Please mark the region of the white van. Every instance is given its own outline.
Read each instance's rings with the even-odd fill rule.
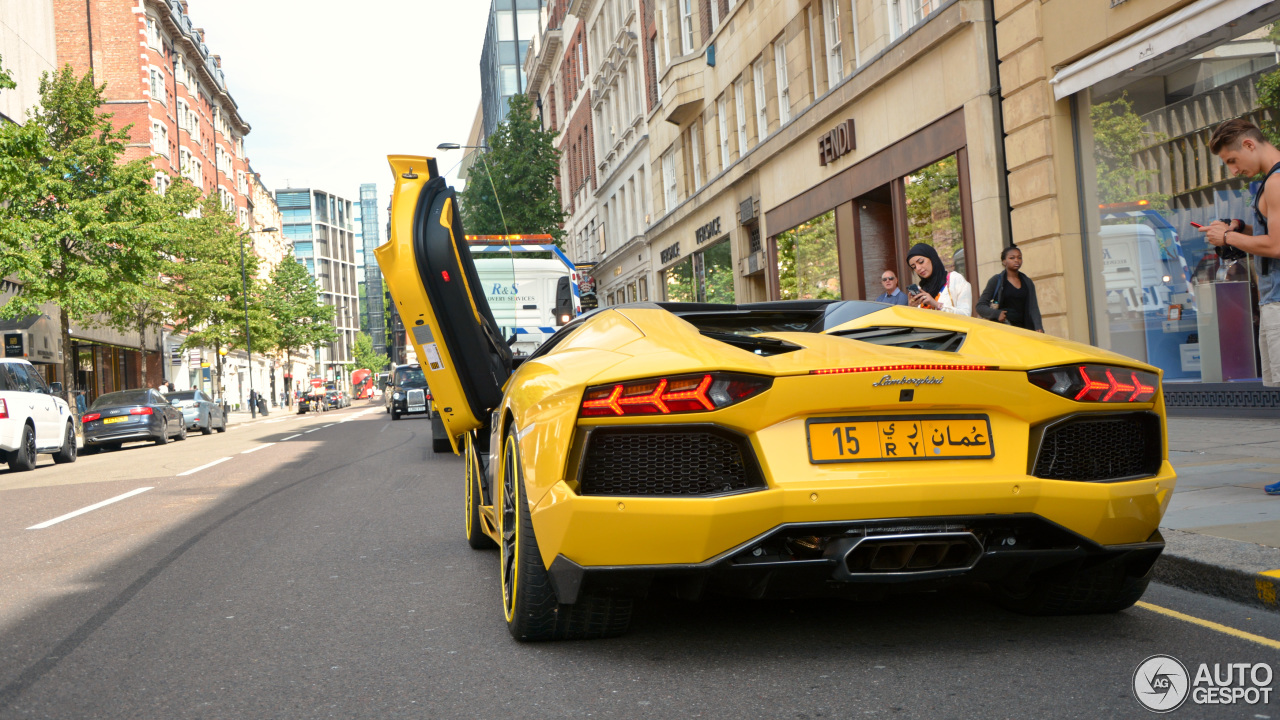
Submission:
[[[516,335],[516,342],[510,347],[518,353],[530,354],[563,324],[576,315],[570,293],[571,270],[559,259],[509,258],[491,258],[480,255],[473,260],[495,320],[506,336]]]
[[[1115,224],[1101,227],[1099,233],[1102,251],[1102,270],[1109,313],[1117,315],[1127,312],[1166,311],[1171,303],[1188,301],[1186,295],[1190,293],[1185,260],[1180,257],[1168,260],[1162,258],[1155,230],[1146,224]]]
[[[77,440],[74,417],[66,401],[56,395],[62,391],[61,383],[55,383],[51,389],[36,369],[27,360],[13,359],[0,359],[0,454],[11,470],[24,471],[35,469],[38,453],[51,453],[56,464],[75,462],[77,455]]]

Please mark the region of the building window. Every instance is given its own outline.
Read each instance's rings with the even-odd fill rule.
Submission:
[[[711,29],[713,30],[719,27],[720,23],[719,8],[719,0],[710,0],[710,11]]]
[[[158,194],[164,196],[171,183],[171,178],[168,173],[161,171],[155,172],[155,184]]]
[[[774,51],[776,82],[778,102],[779,125],[785,125],[790,119],[789,79],[787,66],[785,41],[781,39],[773,44]]]
[[[162,50],[162,44],[160,36],[158,24],[155,18],[148,16],[146,18],[146,33],[147,43],[150,47],[158,50]]]
[[[747,138],[747,116],[745,108],[745,81],[739,77],[734,86],[736,122],[739,158],[744,157],[748,149]]]
[[[720,149],[721,172],[726,170],[730,163],[730,153],[727,117],[728,113],[727,100],[723,94],[717,100],[718,141]]]
[[[692,0],[678,0],[681,4],[681,18],[680,25],[682,49],[682,54],[688,54],[693,52],[694,48],[693,19],[693,9]]]
[[[765,89],[765,78],[763,57],[753,65],[753,80],[755,100],[755,110],[757,130],[757,142],[761,142],[768,134],[767,101]]]
[[[842,40],[843,36],[840,21],[840,11],[839,0],[823,0],[823,16],[826,42],[827,58],[828,86],[833,87],[842,79],[843,67]]]
[[[647,73],[650,91],[653,95],[656,105],[660,105],[662,101],[660,88],[660,84],[657,81],[658,70],[657,59],[657,39],[653,38],[649,40],[648,49],[653,68],[653,72]]]
[[[691,254],[663,271],[659,284],[664,287],[667,301],[675,302],[735,303],[734,281],[731,246],[728,240],[723,240]]]
[[[152,143],[153,149],[156,153],[169,159],[170,154],[167,131],[167,125],[162,121],[152,120]]]
[[[895,40],[919,23],[937,8],[942,0],[889,0],[888,6],[890,17],[890,25],[891,39]]]
[[[674,150],[662,155],[663,182],[665,209],[667,213],[673,211],[676,205],[678,197],[677,178],[676,174]]]
[[[160,68],[152,66],[150,69],[150,94],[152,99],[164,105],[168,105],[165,93],[165,84],[164,73]]]

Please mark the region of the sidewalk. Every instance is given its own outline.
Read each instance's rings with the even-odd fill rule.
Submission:
[[[1169,457],[1178,474],[1177,487],[1161,526],[1167,545],[1155,569],[1156,581],[1276,610],[1280,579],[1280,496],[1266,496],[1262,487],[1280,481],[1280,420],[1173,417],[1168,420]]]

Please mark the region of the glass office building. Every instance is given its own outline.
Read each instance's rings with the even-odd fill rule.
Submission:
[[[315,279],[322,301],[335,308],[334,326],[339,336],[336,341],[317,348],[317,366],[325,379],[334,380],[339,388],[349,388],[348,377],[352,362],[352,350],[359,327],[359,317],[353,206],[351,201],[321,190],[309,188],[288,188],[275,191],[276,200],[282,214],[284,236],[293,243],[294,256],[305,265]]]
[[[386,352],[386,329],[380,268],[373,253],[380,243],[376,184],[370,183],[360,185],[360,211],[363,260],[364,286],[363,311],[367,316],[368,331],[371,336],[374,352],[382,354]]]
[[[539,26],[539,0],[492,0],[491,8],[481,61],[481,82],[484,137],[488,138],[507,114],[509,97],[525,92],[527,80],[523,69],[530,39],[537,34]]]

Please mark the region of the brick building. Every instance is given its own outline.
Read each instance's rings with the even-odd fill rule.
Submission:
[[[252,206],[244,138],[250,131],[228,89],[218,55],[212,54],[202,29],[195,27],[183,0],[53,0],[58,64],[70,64],[79,76],[92,70],[96,83],[106,83],[106,99],[118,125],[133,125],[127,159],[152,155],[161,190],[176,176],[186,177],[208,195],[216,195],[244,228],[249,229]]]

